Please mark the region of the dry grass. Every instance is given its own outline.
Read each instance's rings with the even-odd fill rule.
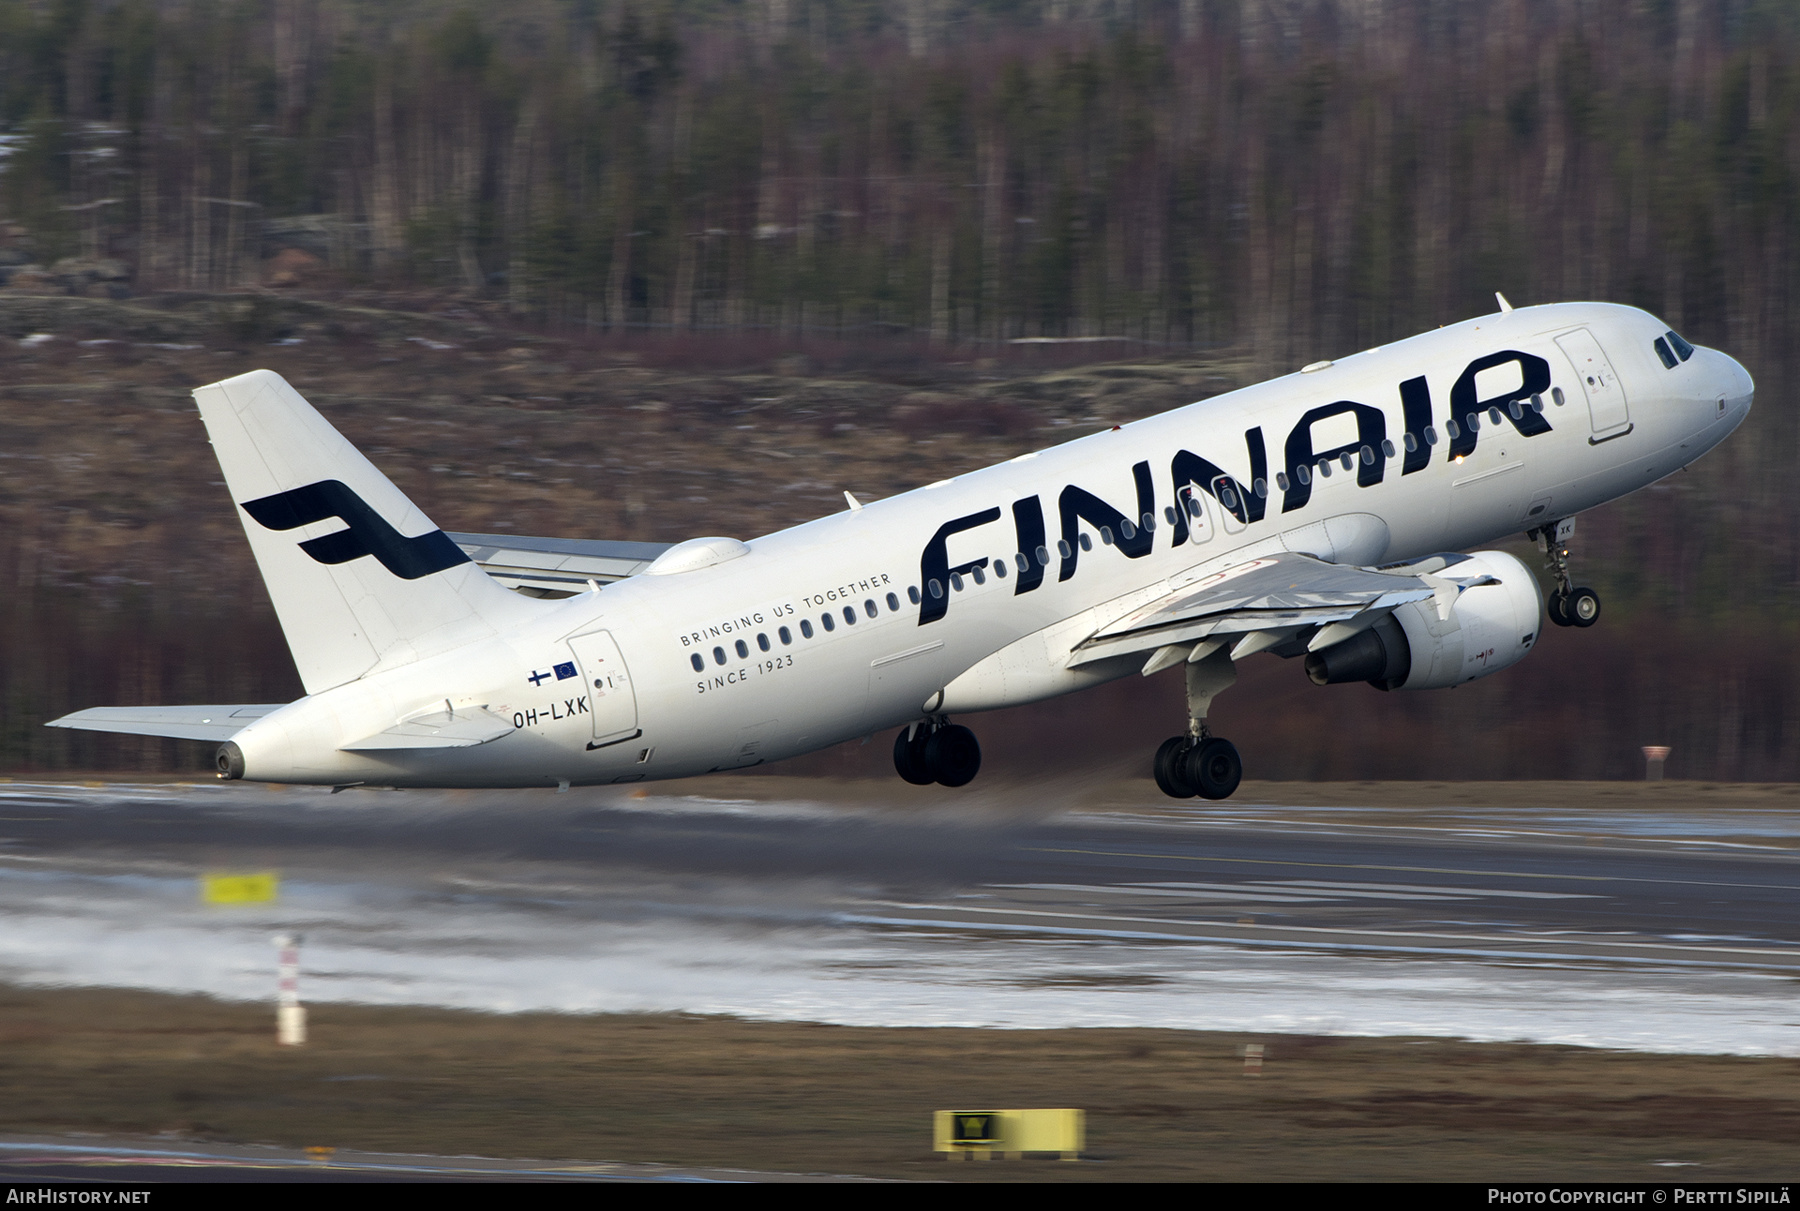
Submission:
[[[276,1048],[269,1007],[136,992],[0,989],[0,1130],[176,1134],[213,1140],[564,1159],[627,1160],[942,1179],[1169,1179],[1736,1180],[1790,1176],[1800,1120],[1800,1060],[1648,1055],[1559,1047],[1425,1040],[1257,1036],[1162,1030],[875,1029],[678,1016],[501,1016],[426,1009],[319,1006],[311,1010],[312,1046]],[[930,1111],[944,1107],[1069,1106],[1088,1110],[1090,1163],[945,1164],[929,1152]],[[1243,1076],[1242,1044],[1268,1045],[1264,1077]]]

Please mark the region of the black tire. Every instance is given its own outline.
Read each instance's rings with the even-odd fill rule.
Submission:
[[[1200,797],[1211,800],[1220,800],[1230,797],[1238,787],[1242,777],[1242,761],[1235,747],[1227,740],[1215,737],[1204,741],[1186,754],[1185,769],[1188,781],[1194,785]]]
[[[1550,622],[1560,627],[1567,627],[1572,625],[1567,612],[1568,598],[1564,592],[1557,590],[1549,595],[1547,602],[1547,612]]]
[[[925,764],[936,782],[947,787],[960,787],[973,780],[980,768],[981,756],[978,742],[970,729],[959,725],[950,725],[934,731],[927,740],[924,747]]]
[[[1188,799],[1196,796],[1197,791],[1186,777],[1184,757],[1192,742],[1188,736],[1178,736],[1165,741],[1156,752],[1153,762],[1153,772],[1157,785],[1165,794],[1178,799]]]
[[[902,730],[896,738],[894,749],[894,764],[899,776],[907,782],[916,785],[929,785],[935,781],[926,763],[923,750],[926,734],[922,726],[916,735],[909,737],[910,728]]]
[[[1599,619],[1601,611],[1601,603],[1597,594],[1591,588],[1577,587],[1570,592],[1566,607],[1566,613],[1572,625],[1585,628],[1594,625]]]

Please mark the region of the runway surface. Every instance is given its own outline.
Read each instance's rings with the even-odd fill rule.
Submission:
[[[883,1025],[1145,1025],[1284,1032],[1451,1035],[1677,1051],[1800,1055],[1800,814],[1716,817],[1521,809],[1460,819],[1237,803],[1168,809],[1149,788],[1081,808],[1054,784],[966,794],[923,809],[860,794],[856,803],[832,802],[829,783],[807,799],[728,799],[680,793],[344,793],[223,785],[89,786],[0,784],[0,978],[14,983],[130,986],[262,1000],[273,996],[273,932],[304,933],[302,998],[511,1010],[684,1011]],[[278,903],[207,907],[197,896],[202,872],[280,870]]]

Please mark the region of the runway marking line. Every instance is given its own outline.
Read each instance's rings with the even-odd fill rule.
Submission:
[[[981,922],[954,919],[960,913],[1173,927],[1195,930],[1255,930],[1267,934],[1297,934],[1345,938],[1384,939],[1415,944],[1409,949],[1428,949],[1417,945],[1422,942],[1477,943],[1593,950],[1604,948],[1774,958],[1792,961],[1800,959],[1800,948],[1789,950],[1720,946],[1705,947],[1666,941],[1613,939],[1602,937],[1549,937],[1539,934],[1487,935],[1283,925],[1243,925],[1230,922],[1128,917],[1089,913],[1060,913],[1038,910],[973,906],[956,907],[890,901],[881,903],[896,909],[942,913],[951,920],[935,921],[920,919],[899,923],[943,927],[982,928]],[[1067,932],[1097,933],[1106,931],[1072,929]],[[887,923],[878,918],[863,918],[874,923]],[[1583,957],[1559,953],[1557,957]]]
[[[1800,892],[1800,885],[1774,885],[1628,876],[1605,876],[1425,867],[1361,863],[1332,863],[1256,858],[1235,858],[1148,853],[1129,851],[1100,851],[1076,848],[1026,847],[1026,852],[1076,854],[1107,857],[1159,859],[1185,862],[1275,866],[1339,870],[1366,870],[1475,876],[1495,878],[1551,879],[1592,882],[1630,882],[1686,886],[1719,887]]]

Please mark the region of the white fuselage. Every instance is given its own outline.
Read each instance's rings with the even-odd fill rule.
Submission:
[[[1565,303],[1484,316],[755,539],[740,557],[674,574],[642,575],[543,607],[532,620],[496,638],[308,696],[237,733],[248,779],[409,786],[579,785],[686,776],[789,757],[933,714],[976,711],[1040,700],[1137,671],[1142,656],[1066,668],[1070,648],[1108,621],[1197,577],[1263,553],[1294,549],[1346,564],[1373,565],[1468,547],[1587,510],[1669,475],[1720,443],[1748,414],[1753,383],[1734,359],[1703,347],[1671,370],[1652,348],[1667,326],[1635,308]],[[483,707],[518,726],[500,739],[466,748],[346,753],[339,746],[444,704]],[[1134,520],[1153,514],[1147,552],[1126,554],[1104,509]],[[1538,386],[1544,411],[1499,409],[1497,426],[1484,402]],[[1590,334],[1615,381],[1588,384],[1580,329]],[[1474,434],[1460,418],[1479,414]]]

